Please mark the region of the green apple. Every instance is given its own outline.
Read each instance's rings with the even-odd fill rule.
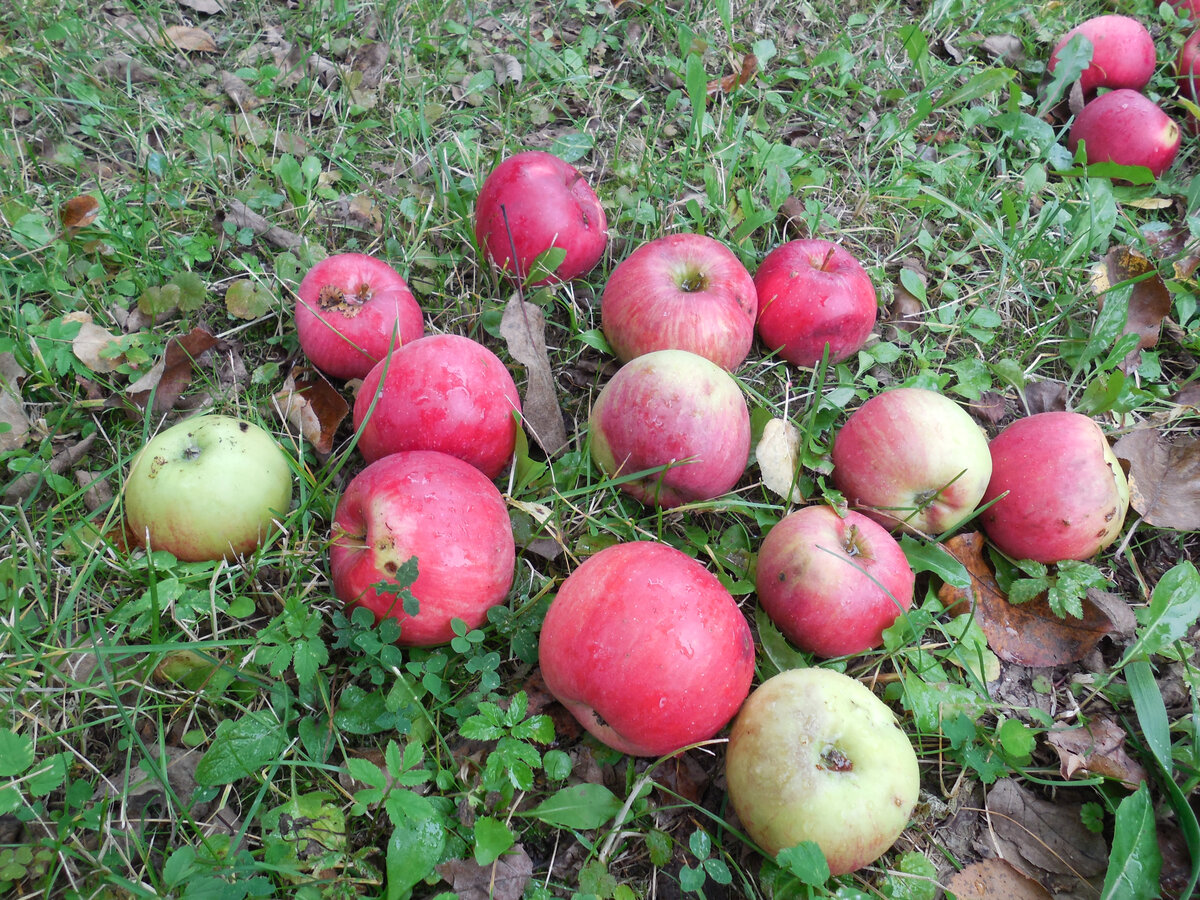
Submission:
[[[286,514],[292,497],[292,471],[288,459],[274,438],[260,426],[223,415],[210,414],[194,417],[160,432],[143,447],[132,461],[124,488],[124,507],[129,528],[138,543],[152,550],[167,550],[181,560],[197,561],[236,557],[255,550],[270,531],[276,519]]]
[[[814,841],[824,853],[832,875],[846,874],[873,862],[893,845],[906,826],[919,794],[919,770],[915,751],[888,707],[859,681],[830,669],[808,668],[785,671],[769,679],[752,692],[734,721],[725,760],[728,796],[747,834],[770,856],[804,841]]]

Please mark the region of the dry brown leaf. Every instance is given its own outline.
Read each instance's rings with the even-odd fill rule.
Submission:
[[[230,72],[220,72],[220,79],[221,89],[239,110],[252,110],[261,105],[261,99],[256,96],[252,88],[240,77]]]
[[[1013,34],[1003,33],[986,37],[980,44],[980,48],[994,59],[1009,67],[1017,67],[1025,60],[1024,44],[1021,38]]]
[[[205,329],[197,327],[181,338],[172,338],[166,346],[163,357],[147,375],[130,386],[127,392],[129,399],[143,410],[150,402],[153,394],[153,414],[160,415],[176,407],[195,374],[196,364],[204,354],[218,346],[220,340]],[[112,405],[121,404],[118,398]]]
[[[522,399],[522,418],[534,438],[546,453],[552,456],[562,451],[567,443],[567,436],[561,407],[545,341],[545,318],[541,308],[514,295],[506,305],[500,325],[500,332],[506,341],[509,354],[526,368],[527,377],[525,395]]]
[[[0,453],[22,447],[29,434],[31,424],[24,410],[24,405],[18,388],[26,373],[11,352],[0,353],[0,424],[9,426],[6,430],[0,431]]]
[[[1003,859],[995,858],[972,863],[952,875],[946,883],[946,889],[960,900],[1051,900],[1051,895],[1041,884],[1027,877]]]
[[[94,432],[56,453],[46,467],[48,472],[58,475],[62,475],[71,470],[87,455],[98,434]],[[42,479],[42,473],[31,471],[22,474],[11,481],[4,491],[3,502],[10,505],[14,505],[29,497]]]
[[[160,71],[151,67],[123,52],[117,52],[100,60],[95,66],[95,73],[103,78],[120,83],[142,84],[158,80],[164,76]]]
[[[1127,321],[1122,334],[1136,334],[1140,337],[1137,349],[1129,354],[1121,365],[1127,372],[1137,366],[1141,350],[1150,348],[1157,344],[1164,319],[1170,312],[1173,300],[1170,292],[1151,260],[1129,246],[1117,246],[1110,250],[1102,261],[1093,268],[1091,279],[1092,288],[1097,293],[1101,309],[1106,292],[1116,285],[1140,278],[1134,285],[1129,301]]]
[[[165,28],[164,35],[167,41],[182,50],[189,52],[208,53],[217,51],[218,47],[212,36],[205,30],[197,27],[176,25]]]
[[[206,15],[215,15],[222,12],[222,8],[216,0],[177,0],[181,5]]]
[[[1002,394],[989,390],[982,392],[978,400],[967,404],[967,410],[977,421],[985,425],[997,426],[1009,415],[1009,405]]]
[[[119,368],[124,362],[124,354],[111,355],[111,348],[118,345],[119,338],[95,323],[90,321],[82,322],[79,330],[72,342],[72,350],[76,358],[90,370],[97,373],[110,373]]]
[[[510,54],[499,53],[492,55],[491,61],[495,78],[495,85],[500,86],[506,84],[519,85],[523,78],[523,69],[518,59]]]
[[[388,44],[381,42],[371,42],[359,47],[353,54],[350,60],[350,70],[360,73],[361,77],[357,85],[358,89],[369,90],[378,87],[382,78],[382,74],[390,55],[390,48]]]
[[[80,487],[85,489],[82,498],[86,509],[91,512],[107,507],[113,499],[114,495],[113,491],[107,480],[102,473],[77,468],[73,474]]]
[[[708,95],[713,95],[721,93],[729,93],[753,80],[758,70],[758,64],[757,57],[752,53],[746,53],[743,58],[740,71],[709,82],[707,86]]]
[[[802,503],[804,498],[797,485],[800,463],[800,434],[795,425],[781,418],[772,418],[765,426],[760,440],[755,449],[756,458],[762,477],[763,486],[789,503]]]
[[[1078,776],[1102,775],[1119,781],[1132,791],[1147,778],[1146,770],[1125,751],[1126,732],[1109,718],[1099,716],[1081,727],[1052,729],[1045,737],[1059,755],[1061,776],[1068,780]]]
[[[288,375],[282,388],[273,396],[282,416],[323,456],[332,452],[334,437],[339,426],[349,413],[350,409],[346,400],[321,373],[310,367],[296,366]]]
[[[1116,456],[1129,463],[1128,477],[1130,492],[1130,505],[1150,525],[1182,531],[1200,530],[1200,433],[1187,433],[1172,441],[1157,429],[1141,428],[1122,436],[1113,447]]]
[[[1025,385],[1023,393],[1027,410],[1030,415],[1050,411],[1066,411],[1068,393],[1066,386],[1058,382],[1036,381]]]
[[[84,194],[73,197],[64,203],[60,209],[60,221],[65,233],[72,234],[94,222],[99,214],[100,203],[93,195]]]
[[[461,900],[519,900],[532,877],[533,867],[532,861],[521,844],[516,844],[513,848],[490,865],[481,866],[470,860],[453,860],[436,866],[437,872],[451,884],[452,888]]]
[[[1001,856],[1031,878],[1040,879],[1047,874],[1075,877],[1082,881],[1105,871],[1108,860],[1108,849],[1103,837],[1088,830],[1083,824],[1080,805],[1060,796],[1054,803],[1043,799],[1013,779],[1005,778],[997,781],[987,795],[986,805],[991,832],[996,839]]]

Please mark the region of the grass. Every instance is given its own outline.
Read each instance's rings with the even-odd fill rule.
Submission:
[[[1004,403],[989,430],[1053,392],[1115,434],[1160,423],[1171,435],[1196,435],[1196,410],[1173,399],[1193,383],[1200,344],[1192,256],[1200,183],[1190,134],[1175,165],[1156,184],[1123,185],[1081,170],[1062,146],[1068,118],[1043,97],[1044,60],[1055,37],[1103,8],[1019,3],[224,2],[225,12],[155,0],[124,6],[36,0],[0,22],[0,356],[7,389],[0,552],[0,892],[16,897],[938,897],[954,874],[996,852],[984,806],[1002,778],[1070,809],[1068,825],[1026,817],[1027,844],[1070,826],[1101,837],[1108,856],[1080,882],[1027,862],[1022,870],[1060,889],[1146,898],[1194,884],[1200,829],[1189,805],[1197,780],[1197,679],[1187,636],[1196,615],[1196,531],[1152,526],[1132,515],[1122,541],[1059,581],[1066,604],[1101,583],[1137,612],[1136,622],[1078,662],[1028,669],[995,656],[977,620],[943,603],[942,584],[965,583],[962,565],[919,539],[904,546],[919,574],[918,602],[875,652],[827,663],[869,682],[896,710],[922,761],[922,801],[906,834],[876,866],[829,880],[805,849],[766,859],[740,831],[723,794],[719,740],[666,760],[638,760],[611,751],[583,735],[537,680],[537,630],[558,585],[581,559],[616,540],[661,539],[701,559],[725,582],[746,611],[758,640],[758,676],[818,663],[787,644],[753,602],[753,556],[763,533],[787,511],[751,465],[734,494],[680,513],[659,514],[624,497],[587,460],[586,412],[612,361],[600,350],[598,300],[607,272],[642,240],[700,230],[729,244],[752,271],[770,248],[797,235],[842,241],[867,267],[880,291],[882,324],[862,353],[821,371],[798,370],[756,351],[738,373],[757,427],[788,416],[802,431],[807,497],[829,496],[829,439],[849,410],[888,385],[935,387],[976,411]],[[535,449],[508,489],[522,538],[556,536],[562,552],[522,551],[508,603],[445,647],[408,651],[332,598],[326,568],[329,526],[339,492],[361,465],[345,424],[330,454],[319,454],[280,416],[274,398],[299,351],[291,321],[294,291],[308,265],[331,252],[379,253],[400,270],[421,300],[429,329],[477,337],[504,356],[499,314],[514,289],[481,262],[472,243],[471,212],[481,177],[504,156],[524,148],[549,149],[580,165],[609,215],[611,240],[606,258],[585,280],[531,297],[546,310],[547,344],[570,434],[563,454],[545,465]],[[294,459],[297,494],[280,536],[238,563],[184,563],[125,546],[119,491],[130,457],[192,403],[262,422]],[[1106,316],[1091,287],[1092,270],[1112,247],[1145,252],[1164,280],[1172,301],[1164,338],[1125,373],[1126,296],[1110,291]],[[1127,790],[1119,774],[1062,775],[1047,735],[1054,727],[1116,721],[1149,774],[1146,790]],[[129,390],[177,340],[203,328],[220,342],[163,411]],[[1180,115],[1170,63],[1188,30],[1147,0],[1120,9],[1150,23],[1161,62],[1148,91]],[[733,90],[707,89],[753,56],[753,79]],[[78,336],[86,327],[109,333],[102,352],[86,352]],[[999,572],[1004,590],[1035,571]],[[916,323],[884,320],[911,303]]]

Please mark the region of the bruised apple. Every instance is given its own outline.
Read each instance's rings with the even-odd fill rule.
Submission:
[[[761,545],[757,561],[756,588],[759,604],[782,633],[801,649],[827,658],[860,653],[882,644],[882,634],[913,602],[914,575],[898,542],[886,529],[866,516],[852,511],[840,515],[830,506],[806,506],[787,515],[768,532]]]
[[[990,442],[993,473],[983,499],[992,504],[980,515],[983,528],[996,547],[1011,557],[1053,563],[1068,560],[1086,560],[1111,544],[1119,534],[1129,505],[1128,481],[1100,426],[1088,416],[1071,412],[1043,412],[1014,421]]]
[[[1141,90],[1151,81],[1157,61],[1154,41],[1146,26],[1136,19],[1118,14],[1107,14],[1090,18],[1071,29],[1056,43],[1047,67],[1051,73],[1057,67],[1060,55],[1069,40],[1076,35],[1084,36],[1092,45],[1091,64],[1080,74],[1079,83],[1085,97],[1090,97],[1100,88]]]
[[[1128,166],[1145,166],[1157,178],[1169,169],[1179,151],[1181,143],[1181,130],[1175,121],[1155,102],[1137,91],[1122,89],[1104,94],[1086,104],[1076,117],[1068,135],[1068,148],[1074,153],[1081,141],[1084,145],[1087,163],[1091,165],[1107,162]]]
[[[920,774],[915,750],[888,706],[858,680],[826,668],[789,669],[768,679],[752,692],[733,722],[725,763],[728,796],[746,832],[770,856],[804,841],[814,841],[822,850],[833,876],[847,874],[869,864],[889,849],[904,830],[919,796]]]
[[[591,556],[564,580],[546,615],[539,640],[540,668],[548,689],[597,739],[621,752],[639,756],[661,756],[714,736],[732,717],[748,694],[754,673],[754,645],[748,623],[730,594],[702,564],[669,545],[648,541],[613,545]]]
[[[353,419],[356,430],[361,428],[358,448],[369,462],[402,450],[439,450],[471,463],[491,479],[497,478],[514,455],[521,404],[516,386],[504,363],[484,345],[464,336],[447,334],[422,337],[397,349],[368,372],[354,403]]]
[[[453,456],[435,451],[413,450],[391,454],[367,466],[351,481],[336,508],[330,552],[330,571],[335,595],[346,605],[369,608],[378,621],[391,616],[402,625],[398,644],[409,646],[431,646],[453,639],[453,619],[461,619],[470,629],[484,624],[488,610],[504,601],[514,576],[515,544],[505,502],[494,484],[477,468]],[[418,602],[417,612],[405,611],[401,597],[384,589],[412,557],[416,557],[418,576],[409,589]]]

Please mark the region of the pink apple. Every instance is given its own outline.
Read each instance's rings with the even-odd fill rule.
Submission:
[[[422,311],[401,275],[380,259],[360,253],[344,253],[330,256],[314,265],[301,281],[295,313],[296,328],[302,350],[313,365],[328,375],[339,379],[361,378],[392,348],[420,337],[425,332]]]
[[[806,239],[787,242],[769,253],[754,276],[759,302],[757,329],[763,344],[794,365],[812,367],[819,364],[828,346],[829,362],[840,361],[856,353],[865,343],[876,321],[877,307],[876,291],[869,276],[854,256],[836,243],[819,239]]]
[[[1179,127],[1155,102],[1137,91],[1120,89],[1102,95],[1087,103],[1075,118],[1069,132],[1068,147],[1074,153],[1080,141],[1084,142],[1087,164],[1110,162],[1130,166],[1146,166],[1157,179],[1170,167],[1180,149],[1181,135]]]
[[[515,544],[506,505],[495,485],[475,467],[443,452],[414,450],[391,454],[366,467],[351,481],[336,508],[330,552],[330,568],[334,593],[344,604],[369,608],[378,621],[390,616],[401,623],[400,645],[425,646],[448,642],[453,636],[452,619],[459,618],[471,629],[485,623],[488,609],[504,601],[514,576]],[[420,606],[416,616],[406,612],[398,595],[380,590],[412,556],[417,558],[418,577],[410,589]]]
[[[503,160],[485,179],[477,198],[474,230],[478,246],[505,274],[522,281],[530,275],[535,258],[552,247],[561,248],[567,255],[551,276],[537,280],[537,284],[575,279],[591,270],[601,258],[607,242],[607,226],[605,214],[593,189],[577,169],[553,154],[541,151],[525,151]]]
[[[882,644],[882,634],[913,602],[914,575],[898,542],[880,524],[852,510],[842,516],[829,506],[806,506],[787,515],[766,534],[758,553],[756,586],[759,603],[776,626],[799,648],[826,658],[860,653]]]
[[[1107,14],[1091,18],[1069,30],[1054,47],[1047,68],[1052,73],[1057,66],[1060,55],[1067,42],[1077,34],[1087,38],[1093,49],[1091,63],[1081,74],[1079,81],[1085,97],[1090,97],[1101,87],[1113,89],[1122,88],[1139,91],[1149,83],[1156,67],[1156,51],[1153,39],[1146,27],[1138,20],[1123,15]]]
[[[1194,104],[1200,104],[1200,29],[1190,35],[1181,47],[1176,62],[1176,79],[1182,96]],[[1197,120],[1194,114],[1189,114],[1188,119],[1192,131],[1197,132]]]
[[[593,405],[589,422],[591,455],[604,474],[614,479],[666,465],[667,469],[621,484],[620,488],[644,504],[670,508],[686,503],[712,499],[732,489],[744,472],[749,457],[750,437],[749,413],[740,387],[725,370],[704,357],[682,350],[659,350],[638,357],[623,365],[601,391]]]
[[[669,546],[655,542],[633,542],[607,547],[586,560],[564,580],[544,620],[539,640],[540,668],[548,689],[596,738],[625,754],[660,757],[713,736],[730,720],[748,694],[754,673],[754,644],[746,619],[718,579],[696,560]]]
[[[895,388],[876,395],[854,411],[836,435],[832,452],[834,484],[852,504],[893,530],[899,526],[933,536],[954,529],[974,511],[987,486],[993,468],[985,434],[961,406],[938,392],[915,388]]]
[[[356,430],[362,427],[358,447],[369,462],[402,450],[439,450],[472,464],[490,479],[498,477],[513,456],[521,407],[517,387],[503,362],[487,347],[467,337],[447,334],[424,337],[402,346],[377,364],[366,376],[354,404],[353,419]]]
[[[1126,477],[1100,426],[1088,416],[1070,412],[1045,412],[1016,420],[990,442],[994,470],[983,501],[996,501],[981,514],[981,523],[992,542],[1009,557],[1052,563],[1069,559],[1085,561],[1112,543],[1120,533],[1128,507],[1129,489]]]
[[[718,240],[699,234],[683,233],[664,236],[639,246],[614,269],[605,288],[601,308],[603,331],[616,356],[624,362],[657,349],[679,349],[697,353],[731,372],[744,361],[752,345],[757,304],[754,281],[736,255]]]

